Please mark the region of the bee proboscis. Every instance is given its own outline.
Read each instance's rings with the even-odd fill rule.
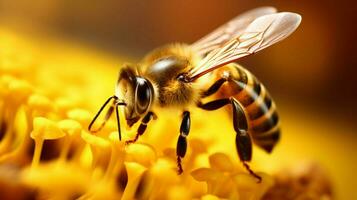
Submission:
[[[190,130],[191,123],[189,107],[195,106],[208,111],[212,111],[227,105],[231,106],[233,125],[236,135],[236,146],[238,155],[244,166],[250,173],[260,181],[261,177],[252,171],[247,163],[252,159],[252,143],[270,153],[280,137],[279,120],[274,103],[268,92],[255,76],[246,69],[234,63],[238,59],[255,53],[287,37],[298,27],[301,21],[301,15],[289,12],[277,12],[275,8],[269,7],[261,7],[246,12],[238,16],[198,41],[190,45],[184,44],[172,44],[157,49],[150,53],[137,65],[126,65],[121,68],[115,90],[115,94],[106,101],[88,127],[91,132],[100,131],[115,109],[117,118],[119,137],[121,141],[119,113],[118,107],[123,105],[126,122],[130,127],[141,119],[135,138],[125,142],[128,144],[136,142],[145,131],[152,119],[156,119],[155,108],[163,108],[174,107],[182,111],[182,120],[176,148],[178,171],[180,175],[183,171],[181,160],[185,157],[187,146],[187,140]],[[93,125],[104,108],[111,102],[110,106],[99,128],[93,131]],[[206,97],[216,97],[215,100],[207,102]]]

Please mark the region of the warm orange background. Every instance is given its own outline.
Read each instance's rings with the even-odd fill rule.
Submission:
[[[355,27],[357,7],[354,1],[310,1],[306,0],[294,1],[239,1],[235,0],[219,1],[184,1],[180,0],[160,1],[144,1],[140,0],[128,1],[88,1],[82,0],[72,1],[56,0],[50,1],[0,0],[0,24],[19,32],[43,35],[50,37],[59,37],[85,44],[110,54],[130,57],[130,60],[138,59],[153,48],[169,42],[182,42],[191,43],[241,12],[260,6],[276,6],[279,10],[296,12],[302,15],[302,24],[288,39],[256,55],[241,60],[240,63],[251,70],[268,87],[281,109],[282,121],[286,123],[284,132],[286,136],[282,141],[276,155],[293,156],[320,161],[332,174],[337,186],[337,196],[341,199],[350,199],[357,198],[352,189],[357,183],[354,169],[357,164],[356,156],[357,128],[355,115],[357,108],[356,48],[357,44]],[[278,156],[273,156],[272,160],[279,160]]]
[[[41,29],[48,34],[58,34],[85,42],[115,53],[127,55],[139,58],[155,47],[171,42],[182,42],[191,43],[215,28],[243,11],[256,7],[269,5],[276,7],[280,10],[300,13],[303,17],[302,23],[298,30],[287,40],[259,54],[241,61],[270,87],[275,97],[279,95],[285,98],[328,111],[329,114],[346,110],[346,119],[354,122],[352,110],[356,110],[356,100],[357,80],[354,75],[357,71],[356,64],[355,18],[357,5],[351,1],[310,1],[306,0],[294,1],[239,1],[235,0],[217,1],[183,1],[179,0],[161,1],[93,1],[89,2],[84,0],[72,1],[54,0],[50,1],[42,0],[35,1],[17,0],[0,0],[0,13],[1,21],[10,22],[15,26],[37,30]]]

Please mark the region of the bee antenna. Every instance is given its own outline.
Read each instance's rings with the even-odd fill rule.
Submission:
[[[113,105],[109,108],[105,116],[104,120],[98,129],[94,130],[93,131],[92,126],[108,103],[113,99],[117,100],[119,98],[114,95],[114,96],[109,97],[102,106],[97,113],[91,122],[88,127],[88,131],[92,132],[90,133],[95,133],[101,130],[104,126],[107,121],[111,115],[113,111],[116,101],[114,101]]]
[[[116,105],[116,111],[117,125],[118,129],[119,139],[121,142],[121,132],[120,119],[119,115],[118,106],[126,106],[127,104],[123,101],[121,102],[117,102]]]

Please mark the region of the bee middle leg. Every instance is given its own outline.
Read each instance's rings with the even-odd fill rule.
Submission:
[[[205,97],[206,97],[210,96],[218,91],[223,84],[229,80],[229,76],[221,76],[223,77],[219,79],[205,91],[202,94],[203,99]]]
[[[145,131],[147,127],[147,125],[150,121],[152,119],[156,119],[156,115],[152,112],[151,111],[147,113],[142,120],[137,131],[137,133],[134,139],[128,140],[124,143],[128,144],[126,145],[130,144],[135,143],[139,138]]]
[[[177,156],[177,160],[178,174],[182,174],[183,172],[183,170],[181,160],[185,156],[187,148],[187,142],[186,137],[188,136],[190,129],[191,121],[190,116],[190,112],[188,111],[184,111],[183,113],[183,117],[180,128],[180,134],[177,143],[176,152]]]
[[[228,104],[232,104],[233,118],[233,126],[236,133],[236,144],[237,152],[241,161],[242,161],[243,165],[251,175],[258,179],[260,183],[262,178],[253,171],[252,171],[247,163],[251,160],[252,156],[252,142],[250,137],[248,133],[248,122],[245,115],[244,110],[242,106],[235,98],[231,97],[232,98],[226,98],[214,100],[206,103],[199,103],[197,106],[205,110],[210,110],[208,111],[216,110]]]

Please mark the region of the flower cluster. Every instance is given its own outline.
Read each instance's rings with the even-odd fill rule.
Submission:
[[[99,104],[88,101],[89,93],[99,93],[104,91],[87,85],[95,80],[97,85],[107,85],[106,80],[98,80],[96,75],[100,70],[78,70],[75,65],[82,61],[72,57],[72,67],[66,67],[59,64],[49,64],[48,59],[54,59],[51,55],[35,54],[36,50],[24,40],[2,30],[0,40],[0,185],[0,199],[9,199],[123,199],[201,199],[205,200],[224,199],[261,199],[274,184],[273,177],[263,173],[257,173],[264,179],[260,183],[245,171],[239,163],[232,162],[231,157],[225,153],[218,152],[211,148],[212,141],[202,134],[189,139],[189,150],[183,162],[185,172],[181,175],[177,175],[176,160],[174,145],[176,137],[164,136],[168,132],[177,132],[170,122],[158,120],[154,128],[149,128],[146,134],[151,136],[140,138],[136,144],[126,145],[124,141],[133,137],[136,132],[135,127],[130,130],[123,130],[123,140],[119,141],[115,121],[109,121],[103,130],[95,135],[86,130]],[[233,141],[225,141],[222,146],[228,145],[234,148]],[[203,122],[197,122],[198,129]],[[232,151],[235,157],[237,152]]]

